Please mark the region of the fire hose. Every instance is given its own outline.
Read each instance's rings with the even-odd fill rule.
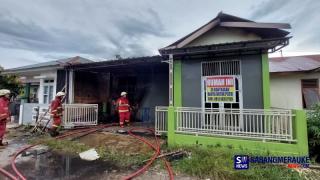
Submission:
[[[150,142],[145,139],[138,136],[133,133],[134,130],[145,130],[153,134],[155,133],[152,129],[134,128],[130,130],[129,129],[128,134],[131,136],[138,139],[149,146],[151,148],[155,150],[154,154],[147,164],[135,172],[123,178],[123,179],[127,180],[137,176],[141,174],[147,170],[160,154],[160,145],[158,139],[155,134],[155,139],[156,145],[151,144]],[[26,180],[26,177],[23,176],[21,172],[17,169],[15,162],[16,158],[23,152],[28,149],[40,144],[44,142],[40,142],[32,145],[29,145],[19,150],[13,157],[11,161],[11,167],[18,177],[5,170],[2,168],[0,168],[0,173],[12,180],[20,180],[18,179]],[[57,136],[56,139],[62,139],[62,138],[76,134],[83,133],[89,134],[97,131],[101,129],[117,125],[115,124],[108,124],[110,125],[105,125],[93,128],[89,128],[85,129],[75,130],[71,132],[67,132],[67,133],[60,136]],[[165,164],[167,170],[169,174],[170,180],[174,179],[173,174],[173,172],[169,162],[162,158],[162,160]]]
[[[128,134],[133,137],[141,141],[146,144],[150,147],[155,150],[155,152],[154,154],[147,164],[137,171],[123,178],[124,180],[128,180],[133,178],[141,174],[147,170],[160,154],[160,144],[158,139],[154,132],[154,130],[150,129],[137,128],[133,128],[128,131]],[[144,130],[148,131],[153,134],[154,134],[156,145],[151,144],[149,141],[134,134],[133,131],[135,130]],[[170,180],[173,180],[174,178],[172,169],[169,162],[164,159],[166,158],[161,158],[164,163],[169,174]]]

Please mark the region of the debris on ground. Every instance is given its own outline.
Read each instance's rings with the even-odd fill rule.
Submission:
[[[91,149],[90,149],[86,151],[79,153],[80,158],[84,160],[91,161],[99,159],[100,157],[96,150],[93,148]]]
[[[127,131],[120,129],[116,132],[122,134],[126,134],[127,132]]]
[[[188,153],[187,152],[182,150],[177,150],[179,151],[175,151],[161,154],[155,159],[157,159],[161,158],[166,157],[169,161],[176,160],[180,159],[188,155]],[[146,159],[148,160],[144,160],[143,163],[150,161],[150,159]]]
[[[23,152],[21,155],[24,156],[34,155],[35,156],[45,153],[49,151],[49,147],[47,146],[42,145],[39,145],[35,146]]]

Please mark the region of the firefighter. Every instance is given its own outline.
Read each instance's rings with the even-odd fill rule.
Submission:
[[[127,98],[127,93],[125,92],[121,92],[121,97],[117,99],[116,104],[119,114],[119,123],[121,128],[123,128],[125,122],[128,126],[130,122],[130,107],[129,102]]]
[[[3,142],[3,138],[6,130],[6,122],[10,120],[9,106],[10,95],[10,91],[6,89],[1,89],[0,92],[0,146],[4,146],[8,144],[7,142]]]
[[[63,92],[58,92],[56,95],[55,99],[51,102],[51,115],[53,119],[52,125],[50,131],[50,135],[53,137],[58,135],[59,134],[57,130],[60,125],[61,125],[62,111],[63,111],[62,106],[62,99],[65,95],[65,93]]]

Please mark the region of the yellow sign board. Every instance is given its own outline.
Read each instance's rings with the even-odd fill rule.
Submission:
[[[235,81],[235,77],[233,76],[209,76],[205,78],[206,90],[206,103],[235,103],[236,101],[236,94]]]

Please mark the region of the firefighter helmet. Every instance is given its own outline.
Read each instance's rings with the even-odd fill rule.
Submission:
[[[127,95],[127,93],[125,92],[121,92],[121,96]]]
[[[59,92],[55,95],[58,97],[65,96],[65,93],[63,92]]]
[[[11,93],[10,90],[5,89],[1,89],[0,92],[0,96],[3,96]]]

